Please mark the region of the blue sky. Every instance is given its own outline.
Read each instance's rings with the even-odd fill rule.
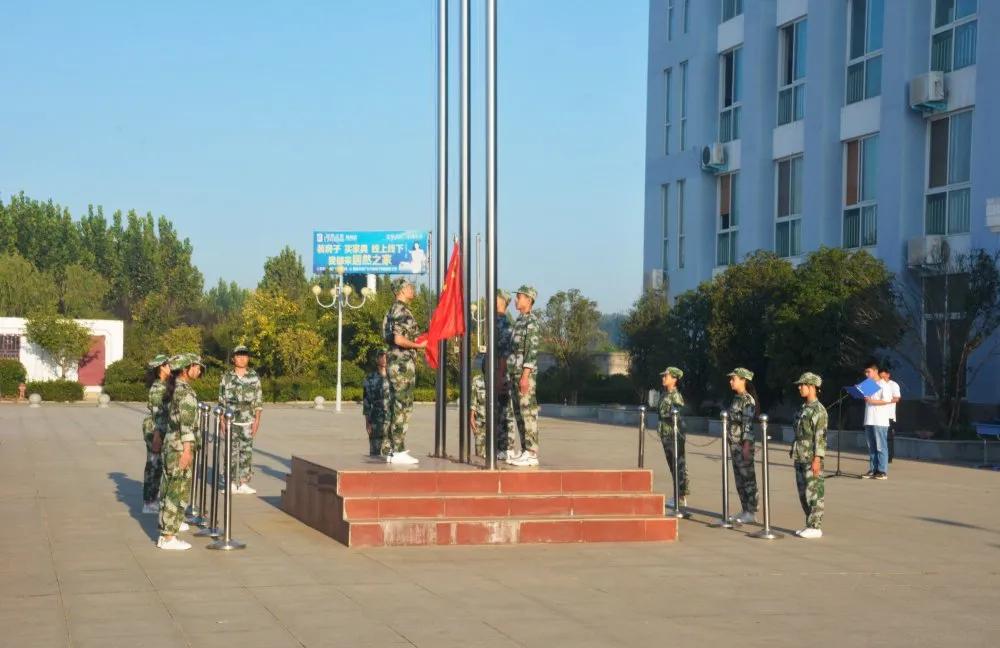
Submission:
[[[315,229],[432,229],[435,221],[436,0],[331,0],[324,2],[37,2],[0,6],[0,75],[4,87],[0,110],[0,198],[21,191],[37,199],[52,199],[79,215],[90,205],[167,215],[195,246],[195,260],[210,286],[220,277],[251,287],[259,280],[264,259],[290,243],[309,266],[310,234]],[[607,313],[625,309],[640,293],[648,4],[642,0],[499,0],[500,114],[500,283],[507,288],[534,282],[543,300],[558,289],[579,288]],[[482,45],[484,0],[474,0],[473,121],[473,232],[483,232]],[[458,100],[457,0],[453,0],[452,86]],[[457,133],[454,129],[451,228],[457,230]]]

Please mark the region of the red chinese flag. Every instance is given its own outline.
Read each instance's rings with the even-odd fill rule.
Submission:
[[[454,245],[437,307],[432,316],[428,332],[417,338],[418,342],[426,340],[425,356],[428,365],[433,368],[438,368],[438,343],[443,340],[461,335],[465,332],[464,309],[464,297],[461,273],[461,258],[459,246],[456,241]]]

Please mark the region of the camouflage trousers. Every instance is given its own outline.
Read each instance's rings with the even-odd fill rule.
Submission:
[[[378,456],[383,455],[383,446],[386,440],[386,417],[383,415],[368,418],[367,422],[370,427],[368,434],[369,440],[369,456]]]
[[[394,452],[401,452],[407,449],[405,439],[413,407],[416,378],[416,367],[412,360],[392,361],[388,367],[388,374],[390,385],[390,402],[389,423],[386,431],[387,435],[383,443],[383,454],[388,454],[390,450]]]
[[[232,433],[232,452],[233,462],[231,475],[235,477],[230,479],[231,482],[248,483],[252,477],[252,459],[254,438],[251,433],[252,425],[238,425],[234,422],[231,427]]]
[[[144,470],[143,493],[143,499],[144,503],[151,503],[157,501],[163,469],[162,458],[162,454],[152,452],[152,438],[151,436],[146,439],[146,460]]]
[[[665,453],[666,459],[671,476],[672,478],[678,468],[680,472],[677,478],[678,482],[678,493],[680,497],[685,497],[690,494],[688,477],[688,473],[686,465],[685,438],[682,433],[677,439],[678,447],[678,455],[676,463],[674,458],[673,437],[672,433],[661,435],[661,442]]]
[[[821,529],[824,512],[825,480],[823,475],[822,460],[819,475],[813,475],[811,463],[805,463],[795,462],[794,467],[797,488],[801,505],[806,516],[806,527]]]
[[[192,473],[192,468],[180,469],[178,465],[181,456],[180,452],[168,449],[165,443],[163,457],[163,471],[159,491],[160,502],[159,513],[159,533],[163,536],[173,536],[178,532],[180,525],[185,519],[185,511],[189,503]]]
[[[508,424],[508,449],[512,449],[511,443],[515,430],[519,437],[522,450],[538,452],[538,428],[537,424],[539,408],[536,395],[536,374],[532,371],[529,378],[529,387],[526,394],[522,394],[519,387],[520,375],[514,375],[510,376],[510,402],[511,420]]]
[[[753,513],[757,511],[758,501],[758,493],[755,472],[754,447],[751,443],[751,450],[749,460],[744,459],[742,445],[741,443],[732,443],[730,447],[734,478],[738,494],[743,510]]]
[[[505,385],[498,385],[495,408],[494,432],[496,448],[495,452],[505,452],[509,449],[513,449],[518,446],[514,440],[517,428],[513,423],[510,407],[510,392]],[[486,436],[485,417],[485,412],[473,411],[473,417],[476,422],[474,432],[476,456],[485,457]],[[481,407],[485,410],[485,402]]]

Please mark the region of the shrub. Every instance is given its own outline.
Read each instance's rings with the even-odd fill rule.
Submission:
[[[362,387],[367,371],[352,361],[343,360],[341,370],[342,387]],[[336,370],[337,368],[336,357],[331,358],[325,358],[319,363],[317,373],[319,383],[336,386]]]
[[[221,377],[213,372],[209,371],[204,376],[193,382],[193,386],[197,396],[200,401],[214,403],[218,402],[219,394],[219,385]]]
[[[133,359],[126,358],[112,363],[106,369],[104,381],[104,385],[134,383],[143,383],[145,379],[146,367],[140,361]]]
[[[133,402],[147,402],[148,391],[142,383],[132,383],[109,383],[104,385],[103,392],[109,395],[113,401],[124,402],[128,401]]]
[[[62,402],[70,402],[82,400],[83,396],[83,386],[78,382],[66,380],[54,380],[50,381],[34,381],[27,383],[27,394],[37,393],[42,397],[43,401]]]
[[[0,395],[9,396],[17,396],[18,386],[26,380],[26,369],[20,361],[12,359],[0,359]]]

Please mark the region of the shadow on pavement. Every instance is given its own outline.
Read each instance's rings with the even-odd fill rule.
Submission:
[[[256,447],[253,450],[254,454],[262,455],[277,461],[290,469],[291,467],[291,463],[290,458],[272,453]],[[282,480],[284,477],[282,474]]]
[[[913,519],[921,520],[921,521],[966,529],[984,531],[994,533],[1000,533],[993,529],[989,529],[981,526],[950,520],[939,518],[919,516],[913,516]]]
[[[152,540],[156,540],[159,534],[158,525],[158,516],[142,514],[142,483],[120,472],[108,472],[108,478],[114,482],[116,487],[115,495],[117,500],[127,505],[129,514],[136,521]]]

